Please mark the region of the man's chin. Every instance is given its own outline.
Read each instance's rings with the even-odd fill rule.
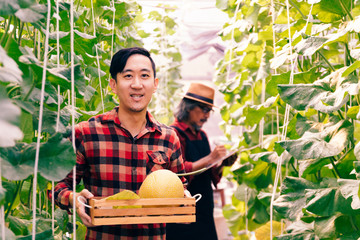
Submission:
[[[200,131],[203,125],[200,125],[200,126],[196,124],[193,124],[193,126],[196,131]]]

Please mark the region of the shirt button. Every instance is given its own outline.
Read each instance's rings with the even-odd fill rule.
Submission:
[[[137,173],[136,168],[133,168],[132,171],[133,174],[136,174]]]

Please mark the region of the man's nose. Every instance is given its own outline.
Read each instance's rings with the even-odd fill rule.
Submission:
[[[134,88],[140,88],[142,87],[142,83],[140,78],[139,76],[135,76],[132,82],[131,87]]]

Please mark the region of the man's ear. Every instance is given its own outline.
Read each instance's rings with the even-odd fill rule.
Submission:
[[[160,79],[156,78],[155,77],[154,84],[155,87],[153,92],[156,92],[158,85],[159,80]]]
[[[116,93],[115,88],[116,90],[116,80],[112,78],[110,78],[110,80],[109,84],[113,92]]]

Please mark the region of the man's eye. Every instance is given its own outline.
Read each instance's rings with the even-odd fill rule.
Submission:
[[[124,78],[128,78],[127,79],[132,77],[132,75],[128,74],[124,76]]]
[[[142,78],[149,78],[151,76],[148,74],[142,74],[142,76],[141,74]]]

